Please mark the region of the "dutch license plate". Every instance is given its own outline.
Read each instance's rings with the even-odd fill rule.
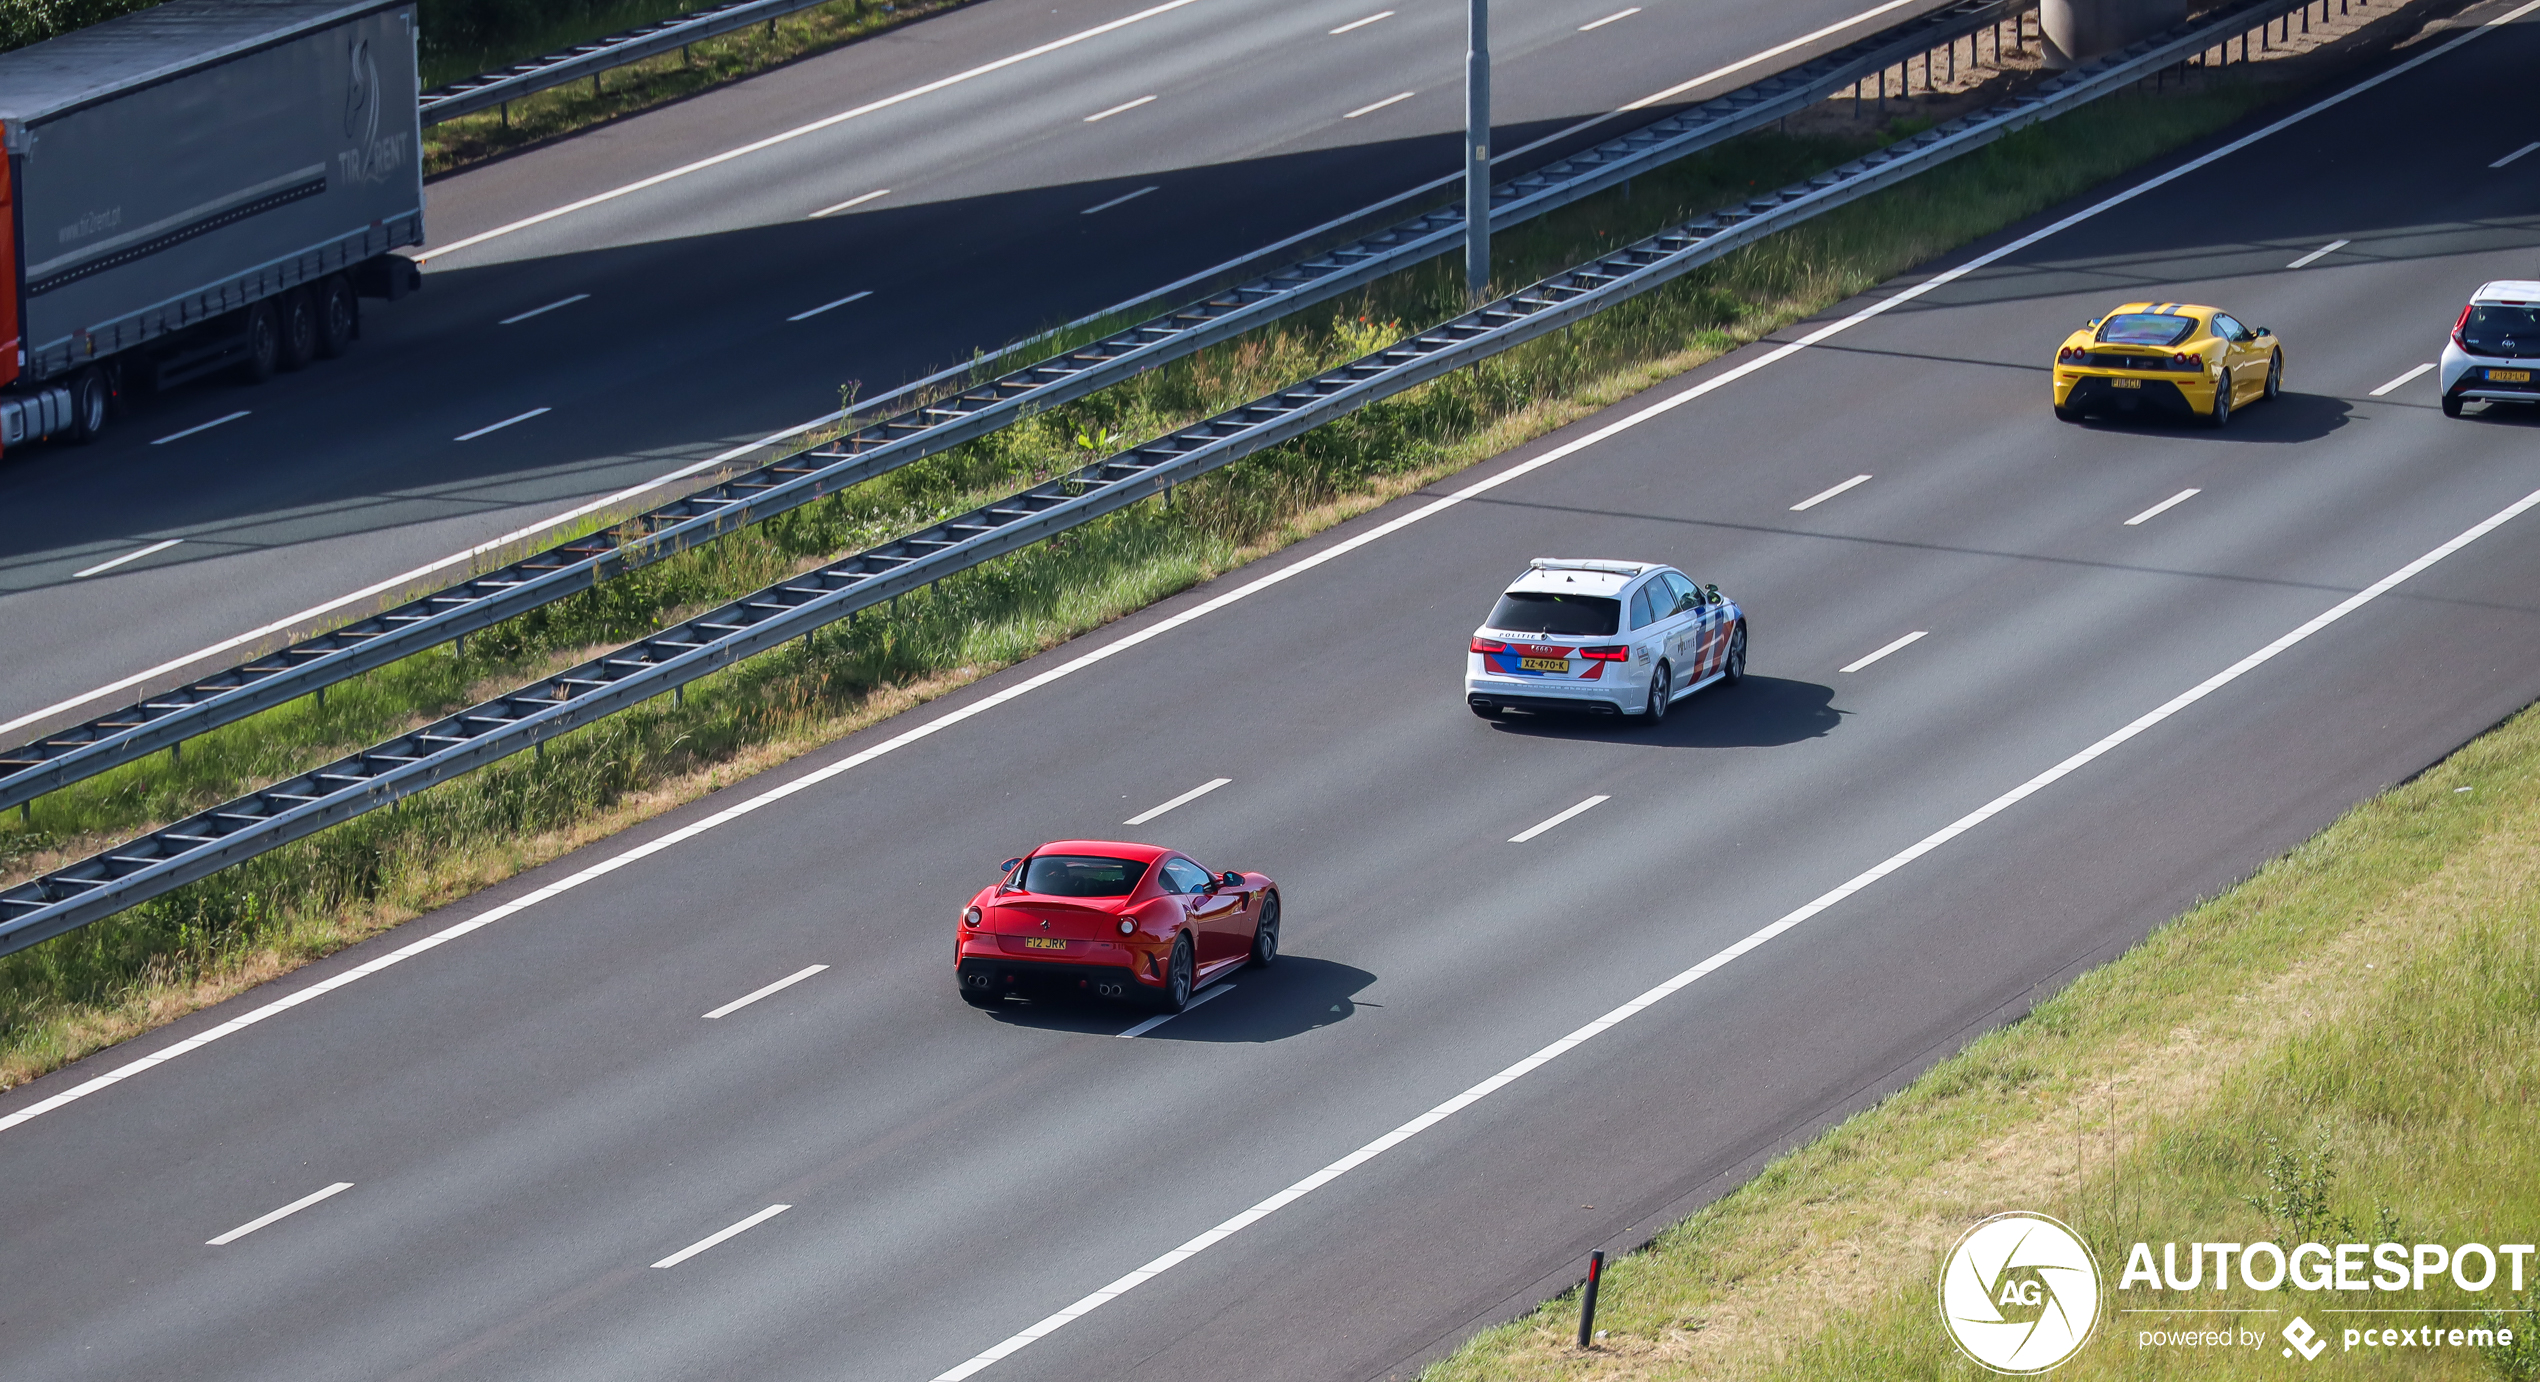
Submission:
[[[2126,389],[2140,389],[2143,382],[2137,379],[2122,377],[2114,377],[2109,380],[2111,387]]]
[[[1520,669],[1524,671],[1566,673],[1569,664],[1567,658],[1533,657],[1521,657],[1520,662]]]
[[[1026,949],[1064,951],[1067,947],[1067,941],[1060,939],[1032,937],[1024,939]]]
[[[2487,372],[2487,378],[2492,381],[2506,383],[2529,383],[2532,377],[2531,370],[2506,370],[2492,369]]]

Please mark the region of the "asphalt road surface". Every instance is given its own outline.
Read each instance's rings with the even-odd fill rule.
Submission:
[[[1380,20],[1377,0],[988,2],[430,185],[427,289],[404,303],[365,305],[364,338],[348,358],[254,388],[205,383],[156,399],[94,447],[24,447],[0,463],[0,507],[21,518],[0,541],[0,723],[38,732],[129,701],[63,702],[142,673],[146,690],[238,659],[206,650],[836,409],[847,384],[862,397],[1210,268],[1457,170],[1465,38],[1461,0],[1402,0]],[[1830,27],[1838,31],[1703,84],[1688,99],[1734,88],[1930,7],[1937,0],[1664,0],[1598,26],[1627,7],[1595,0],[1508,6],[1494,38],[1499,147],[1505,152]],[[1542,161],[1645,116],[1616,120],[1524,157]],[[507,233],[504,228],[614,192],[624,194]]]
[[[2423,365],[2478,282],[2530,269],[2540,238],[2540,166],[2486,167],[2540,125],[2540,20],[2528,18],[2211,162],[2033,242],[2075,203],[1953,261],[1972,272],[1890,285],[1783,340],[1893,304],[1801,350],[1760,345],[1233,577],[1,1100],[0,1122],[241,1018],[260,1019],[0,1131],[0,1355],[30,1379],[935,1378],[1004,1347],[979,1376],[1022,1379],[1339,1379],[1390,1376],[1572,1280],[1590,1248],[1631,1246],[1746,1173],[2524,704],[2540,686],[2540,511],[2479,527],[2540,491],[2540,417],[2442,418]],[[1288,954],[1181,1017],[1124,1041],[1137,1015],[1084,1006],[973,1012],[951,990],[953,912],[1003,859],[1043,839],[1121,832],[1280,880]],[[1663,559],[1738,596],[1755,625],[1750,680],[1685,702],[1664,725],[1475,720],[1457,694],[1462,644],[1523,555]],[[2217,302],[2283,335],[2289,393],[2212,430],[2052,421],[2046,365],[2067,328],[2132,296]],[[1549,1060],[1528,1059],[2138,723],[2139,732]],[[1119,823],[1219,776],[1229,783],[1133,831]],[[1509,838],[1595,794],[1608,800],[1521,845]]]

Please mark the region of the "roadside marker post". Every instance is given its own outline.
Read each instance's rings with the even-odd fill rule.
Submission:
[[[1593,1335],[1593,1323],[1602,1268],[1605,1255],[1601,1249],[1591,1252],[1588,1273],[1583,1287],[1578,1334],[1578,1345],[1582,1350],[1591,1347]]]

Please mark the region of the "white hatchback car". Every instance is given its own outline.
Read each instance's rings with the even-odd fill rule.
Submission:
[[[1538,558],[1505,592],[1471,642],[1464,687],[1469,707],[1479,716],[1493,719],[1510,710],[1564,710],[1640,716],[1654,725],[1674,701],[1714,683],[1736,684],[1746,672],[1747,632],[1743,611],[1713,586],[1699,586],[1677,569],[1653,563]]]
[[[2461,417],[2466,401],[2540,403],[2540,281],[2505,280],[2482,285],[2464,309],[2445,345],[2440,365],[2443,412],[2449,417]]]

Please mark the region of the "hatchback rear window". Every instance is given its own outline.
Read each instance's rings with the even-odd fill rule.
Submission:
[[[2540,356],[2540,308],[2490,305],[2473,305],[2457,332],[2466,348],[2476,354],[2509,357]]]
[[[1052,896],[1077,897],[1117,897],[1129,895],[1136,887],[1147,866],[1144,862],[1096,856],[1053,855],[1032,857],[1025,864],[1019,886],[1025,891]]]
[[[2194,333],[2198,325],[2194,318],[2164,314],[2135,313],[2113,316],[2102,324],[2096,338],[2101,343],[2166,347],[2182,343]]]
[[[1608,637],[1616,632],[1620,614],[1620,601],[1612,597],[1525,591],[1505,592],[1491,614],[1487,626],[1495,630],[1589,637]]]

